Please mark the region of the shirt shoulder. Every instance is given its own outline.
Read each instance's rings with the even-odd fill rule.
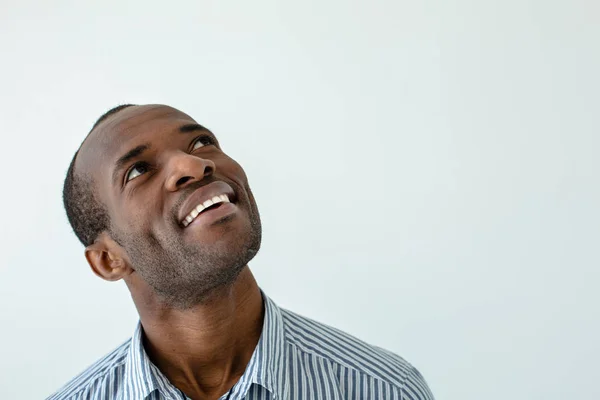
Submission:
[[[384,349],[367,343],[353,336],[338,329],[302,316],[288,310],[281,309],[284,325],[284,330],[287,342],[303,353],[326,359],[336,367],[345,369],[361,375],[365,375],[373,379],[384,382],[403,393],[403,398],[418,400],[428,400],[434,398],[425,380],[418,370],[403,358],[396,354]]]
[[[105,394],[118,392],[118,384],[122,383],[125,371],[125,364],[129,348],[131,343],[131,339],[128,340],[90,366],[72,379],[56,392],[45,400],[71,400],[87,398],[95,398],[96,394],[104,393]]]

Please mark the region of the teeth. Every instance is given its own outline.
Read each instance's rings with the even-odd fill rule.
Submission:
[[[200,204],[194,209],[190,213],[181,223],[186,227],[206,208],[211,206],[211,205],[223,202],[228,203],[230,202],[228,197],[225,193],[221,195],[215,196],[211,199],[206,200],[204,203]]]

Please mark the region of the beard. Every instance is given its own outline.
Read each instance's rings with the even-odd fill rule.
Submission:
[[[184,310],[206,302],[216,290],[232,284],[243,269],[254,257],[260,249],[262,233],[260,218],[254,203],[249,213],[249,217],[237,232],[226,232],[228,240],[219,240],[209,245],[185,243],[181,234],[152,235],[148,238],[137,235],[128,235],[112,230],[115,239],[127,253],[133,268],[147,284],[151,286],[168,307]]]

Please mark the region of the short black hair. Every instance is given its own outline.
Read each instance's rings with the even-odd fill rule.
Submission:
[[[81,145],[74,155],[69,166],[64,183],[63,190],[63,202],[68,220],[75,234],[79,240],[84,246],[88,246],[94,243],[99,234],[110,229],[110,221],[107,210],[97,197],[94,191],[94,184],[89,176],[81,176],[75,172],[75,164]],[[101,123],[110,116],[128,107],[134,106],[134,104],[124,104],[112,108],[98,118],[89,132],[88,135]]]

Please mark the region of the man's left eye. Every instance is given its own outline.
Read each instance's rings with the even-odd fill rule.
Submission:
[[[209,145],[213,145],[214,143],[213,139],[209,136],[202,136],[197,138],[196,138],[193,144],[192,149],[193,150],[195,150],[201,147],[207,146]]]

